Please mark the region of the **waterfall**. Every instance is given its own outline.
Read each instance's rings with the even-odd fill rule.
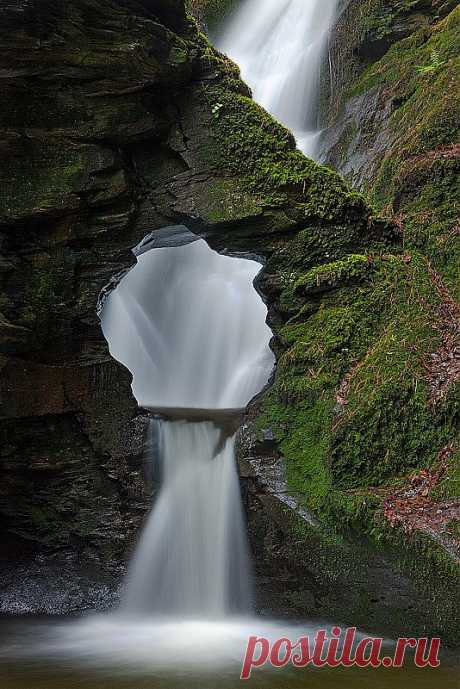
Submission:
[[[122,610],[132,615],[152,613],[180,616],[221,617],[229,613],[248,611],[250,604],[250,570],[239,485],[235,464],[234,447],[235,416],[267,382],[274,364],[274,357],[269,347],[271,332],[266,323],[267,309],[252,285],[261,265],[255,261],[219,255],[194,235],[184,235],[183,228],[177,245],[166,240],[161,247],[145,251],[145,242],[139,250],[137,264],[106,299],[101,315],[102,327],[113,356],[129,368],[133,376],[133,391],[140,405],[173,420],[151,421],[148,445],[151,461],[160,462],[154,473],[161,476],[161,488],[130,567]]]
[[[174,408],[195,409],[230,409],[244,407],[266,382],[273,366],[274,357],[268,346],[272,333],[265,324],[267,309],[252,284],[261,266],[255,261],[223,256],[211,250],[205,242],[191,235],[189,244],[156,248],[138,256],[137,266],[128,273],[106,301],[102,313],[102,327],[112,355],[127,366],[133,375],[133,392],[140,406],[155,409]]]
[[[276,621],[252,614],[250,568],[238,477],[235,464],[235,429],[241,418],[239,412],[267,382],[275,361],[269,346],[271,332],[265,322],[267,310],[252,284],[261,266],[255,261],[218,255],[183,227],[154,232],[136,249],[137,265],[123,278],[114,291],[104,293],[100,311],[101,323],[112,354],[133,372],[133,393],[152,413],[147,427],[145,451],[151,465],[150,477],[161,484],[129,569],[124,597],[119,610],[60,621],[32,620],[7,633],[8,643],[0,652],[9,681],[12,669],[24,674],[24,687],[31,687],[31,672],[39,672],[39,686],[118,687],[161,687],[165,689],[235,687],[250,636],[265,637],[272,645],[282,637],[294,641],[307,634],[313,639],[320,628],[307,622]],[[277,681],[264,672],[262,686],[275,686]],[[314,676],[310,673],[301,675],[302,686]],[[289,673],[281,686],[294,686]]]
[[[190,423],[179,421],[160,425],[160,442],[163,473],[163,488],[145,530],[133,562],[123,609],[133,613],[153,612],[186,616],[201,615],[223,616],[229,612],[246,612],[250,609],[251,597],[250,575],[239,489],[239,483],[234,460],[234,438],[227,439],[221,451],[215,455],[215,448],[219,443],[220,429],[211,423]]]
[[[339,0],[243,0],[216,40],[217,47],[232,58],[241,68],[242,78],[252,87],[254,99],[295,134],[299,147],[307,156],[316,157],[320,132],[318,126],[318,105],[320,86],[320,74],[327,47],[328,36]]]

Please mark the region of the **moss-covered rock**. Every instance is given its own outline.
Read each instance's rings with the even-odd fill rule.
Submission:
[[[440,456],[452,455],[433,498],[444,499],[458,494],[458,448],[459,402],[458,372],[459,332],[457,299],[459,294],[458,171],[458,45],[458,7],[398,2],[354,2],[350,3],[340,18],[331,42],[333,88],[323,93],[330,125],[323,136],[323,152],[328,162],[340,169],[382,215],[400,227],[402,248],[385,252],[370,241],[356,244],[348,231],[336,242],[312,244],[309,230],[302,230],[286,252],[269,260],[261,284],[275,304],[271,322],[277,338],[278,365],[273,385],[260,405],[261,414],[254,424],[262,440],[270,428],[287,463],[288,484],[303,503],[339,532],[351,528],[366,533],[375,544],[392,543],[403,567],[416,574],[418,558],[422,561],[431,536],[394,531],[382,516],[384,496],[415,470],[438,466]],[[426,590],[433,586],[438,561],[445,560],[446,583],[457,578],[452,551],[433,540],[424,583]],[[450,634],[454,633],[453,601],[439,600]],[[443,595],[449,597],[449,584]]]
[[[304,296],[299,302],[292,302],[293,308],[286,323],[276,329],[283,352],[279,359],[275,382],[263,403],[264,415],[258,420],[261,427],[272,426],[280,441],[283,454],[291,459],[290,469],[293,479],[306,495],[317,496],[309,506],[321,508],[321,498],[325,498],[325,508],[331,497],[331,486],[353,487],[375,485],[414,466],[433,461],[438,451],[449,441],[455,428],[455,414],[450,401],[435,409],[429,406],[429,394],[423,362],[426,352],[435,351],[439,343],[436,308],[441,301],[428,276],[424,256],[412,256],[409,263],[403,256],[366,256],[348,255],[343,260],[311,270],[300,276],[292,275],[293,292]],[[286,311],[284,304],[293,298],[289,285],[280,295],[281,310]]]
[[[242,0],[187,0],[187,6],[189,10],[203,25],[212,30],[217,29],[231,12]]]
[[[413,16],[402,3],[392,3],[394,14],[378,3],[366,5],[354,2],[355,11],[361,10],[361,26],[378,26],[383,16],[388,17],[390,41],[381,59],[355,65],[355,70],[345,75],[339,88],[340,98],[329,121],[331,127],[325,137],[324,148],[326,159],[345,174],[351,182],[367,193],[374,206],[388,217],[396,217],[404,231],[406,245],[423,251],[443,277],[455,296],[459,296],[459,236],[456,229],[458,221],[459,171],[458,129],[460,93],[458,84],[460,25],[458,6],[443,18],[432,8],[423,15],[424,20],[414,24],[407,18]],[[365,51],[365,33],[356,34],[351,49]],[[391,30],[395,22],[403,23],[406,37],[399,41]],[[338,29],[337,43],[344,40]],[[443,8],[443,14],[448,11],[448,3]]]
[[[452,333],[449,356],[455,360],[458,344],[458,308],[454,305],[460,294],[460,236],[458,232],[459,164],[458,132],[460,93],[458,87],[460,16],[455,3],[408,3],[397,1],[388,4],[379,2],[352,2],[339,20],[333,38],[332,55],[355,55],[350,69],[337,76],[333,106],[329,118],[330,129],[325,137],[324,150],[327,160],[344,172],[355,185],[366,193],[374,207],[401,227],[406,254],[425,259],[412,283],[412,293],[417,295],[419,317],[410,312],[407,324],[432,324],[421,332],[414,328],[419,354],[417,380],[426,375],[428,353],[435,351],[444,327],[442,311],[451,308],[450,326]],[[458,376],[451,373],[450,400],[435,411],[427,398],[429,390],[417,383],[417,396],[409,394],[410,386],[395,378],[393,416],[389,417],[380,403],[371,412],[372,400],[385,391],[386,373],[398,359],[400,370],[414,376],[412,350],[414,343],[412,336],[402,338],[395,328],[390,328],[387,337],[397,340],[400,354],[388,343],[393,353],[391,358],[378,348],[370,351],[374,374],[367,382],[360,365],[353,375],[349,401],[345,415],[355,413],[360,400],[353,393],[353,385],[368,396],[369,407],[355,436],[365,446],[369,441],[368,431],[378,419],[383,428],[403,427],[405,414],[399,416],[398,407],[409,410],[405,432],[410,446],[399,449],[410,466],[410,457],[432,459],[437,448],[454,440],[458,421]],[[401,303],[397,329],[407,313]],[[347,448],[341,446],[339,464],[348,454]],[[345,30],[354,20],[355,30],[347,37]],[[380,51],[370,49],[380,39]],[[390,436],[392,442],[397,435],[393,429]],[[451,419],[446,428],[445,418]]]

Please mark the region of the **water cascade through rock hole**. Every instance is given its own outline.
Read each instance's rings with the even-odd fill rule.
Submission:
[[[250,608],[250,573],[239,485],[234,456],[234,437],[214,418],[216,412],[227,419],[241,410],[268,381],[274,364],[274,357],[269,347],[271,332],[266,323],[267,309],[252,285],[261,265],[256,261],[223,256],[211,250],[205,241],[190,235],[190,244],[152,249],[139,256],[137,265],[108,297],[102,312],[102,326],[113,356],[127,366],[133,375],[133,391],[140,405],[180,420],[155,422],[161,465],[162,485],[131,566],[122,611],[132,614],[160,613],[184,616],[219,617],[234,612],[248,612]],[[209,420],[189,421],[196,416]]]
[[[0,684],[7,675],[7,687],[61,689],[113,688],[122,689],[233,689],[237,683],[249,635],[262,636],[273,641],[284,636],[294,640],[307,633],[313,639],[320,623],[269,620],[250,612],[250,576],[244,524],[234,453],[234,431],[240,417],[235,415],[267,382],[275,360],[268,345],[272,334],[265,323],[266,309],[252,283],[261,266],[257,262],[218,255],[184,229],[176,230],[162,248],[138,254],[138,264],[106,299],[101,318],[112,354],[132,370],[134,394],[143,406],[162,411],[167,420],[152,418],[147,439],[148,451],[160,464],[161,487],[131,566],[121,610],[62,622],[41,620],[17,622],[7,627],[7,642],[0,647]],[[372,677],[349,670],[296,671],[288,668],[282,675],[258,671],[252,686],[269,689],[353,687],[368,679],[376,689],[407,686],[412,676],[410,665],[403,675],[373,672]],[[431,673],[417,676],[417,686],[432,689]],[[447,667],[438,686],[452,688],[452,671]]]

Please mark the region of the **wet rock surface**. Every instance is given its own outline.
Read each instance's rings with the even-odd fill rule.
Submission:
[[[91,611],[102,611],[116,607],[120,599],[125,568],[120,565],[105,573],[96,557],[91,566],[91,557],[86,554],[80,563],[74,552],[66,552],[38,551],[34,554],[26,544],[16,544],[16,552],[10,550],[9,557],[2,556],[0,563],[1,593],[0,604],[0,614],[20,616],[33,615],[69,615],[86,610]]]
[[[303,495],[294,493],[287,480],[285,460],[273,440],[259,442],[250,421],[239,432],[237,453],[248,520],[250,545],[255,558],[257,608],[262,614],[270,616],[326,619],[331,617],[344,625],[352,624],[368,630],[394,635],[405,633],[408,618],[418,634],[433,628],[433,622],[427,620],[426,605],[412,579],[397,568],[393,555],[389,552],[377,552],[361,534],[349,532],[347,539],[332,533],[303,506]]]

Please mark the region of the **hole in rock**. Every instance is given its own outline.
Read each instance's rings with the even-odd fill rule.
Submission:
[[[190,416],[190,420],[207,420],[210,415],[225,418],[226,414],[242,409],[267,383],[276,360],[269,346],[272,333],[266,324],[267,308],[252,285],[261,268],[257,261],[226,256],[213,251],[204,240],[180,226],[154,232],[135,249],[137,264],[106,298],[101,313],[102,328],[113,357],[125,365],[133,375],[133,393],[140,406],[177,418]]]

